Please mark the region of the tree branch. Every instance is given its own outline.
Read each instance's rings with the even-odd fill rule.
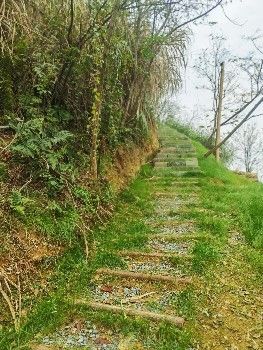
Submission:
[[[206,16],[216,8],[222,4],[223,0],[219,0],[215,5],[203,13],[193,18],[186,21],[174,28],[173,32],[190,23],[194,22],[199,19],[205,16]]]
[[[204,157],[208,157],[210,155],[215,152],[215,150],[221,147],[236,131],[249,119],[254,112],[263,102],[263,96],[257,103],[246,116],[246,117],[242,119],[240,123],[222,140],[219,144],[207,152],[204,156]]]

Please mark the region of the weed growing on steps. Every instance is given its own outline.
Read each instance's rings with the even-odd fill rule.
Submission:
[[[193,250],[193,255],[194,255],[192,263],[192,267],[193,271],[199,274],[208,271],[213,263],[215,263],[219,258],[219,254],[217,249],[214,245],[209,242],[197,242]]]
[[[223,236],[227,235],[229,227],[229,223],[227,219],[221,217],[221,218],[215,215],[216,214],[212,215],[212,213],[201,213],[201,215],[199,215],[199,222],[198,224],[200,229],[204,231],[204,232],[209,231],[212,235],[217,236]]]
[[[191,347],[197,299],[197,292],[190,288],[178,294],[174,299],[173,307],[178,313],[188,316],[189,323],[186,329],[180,330],[166,323],[155,324],[137,319],[127,318],[122,315],[112,315],[108,312],[92,312],[87,306],[75,306],[69,301],[75,298],[86,298],[89,294],[89,287],[93,271],[99,267],[126,267],[124,260],[116,254],[119,249],[140,249],[144,251],[151,228],[145,224],[145,219],[153,214],[153,210],[151,194],[157,187],[160,192],[166,188],[161,181],[155,184],[150,181],[145,181],[145,177],[151,177],[150,167],[145,167],[142,175],[137,178],[130,187],[119,196],[115,215],[105,224],[98,225],[94,231],[91,240],[95,244],[88,265],[81,247],[76,245],[58,262],[56,271],[50,283],[57,288],[50,288],[50,293],[39,298],[33,306],[18,335],[13,334],[5,329],[0,332],[0,349],[10,349],[10,344],[14,344],[13,349],[23,346],[38,333],[45,334],[51,332],[72,318],[81,317],[103,325],[122,335],[136,335],[138,339],[143,339],[144,343],[149,349],[164,350],[178,349],[182,350]],[[246,184],[250,185],[247,180],[241,179],[231,173],[228,178],[228,171],[220,165],[218,169],[212,159],[207,159],[210,176],[206,174],[206,163],[203,161],[202,169],[205,175],[201,174],[196,177],[200,184],[200,190],[199,197],[205,210],[200,212],[194,207],[180,217],[195,219],[198,229],[211,236],[211,239],[198,241],[193,248],[193,262],[182,262],[177,258],[170,259],[174,266],[180,265],[187,274],[191,271],[206,278],[207,272],[211,271],[224,254],[225,244],[231,230],[239,227],[245,218],[239,214],[239,204],[235,203],[239,195],[235,188],[245,188]],[[261,259],[256,248],[244,248],[244,256],[249,256],[254,267],[259,268]],[[223,187],[217,184],[223,184],[231,189],[230,193],[222,197]],[[254,232],[254,227],[249,224],[248,228]],[[166,179],[172,180],[171,173]],[[260,222],[256,228],[260,229]],[[203,151],[198,145],[201,151],[200,158]],[[249,218],[253,215],[249,212]]]
[[[202,205],[210,212],[199,219],[199,225],[205,229],[209,229],[215,235],[226,236],[230,230],[237,230],[242,234],[248,244],[247,248],[244,252],[244,256],[257,272],[262,276],[263,266],[263,256],[262,252],[263,246],[263,206],[262,202],[263,192],[263,185],[252,181],[236,174],[229,170],[222,164],[216,162],[213,156],[206,158],[202,157],[206,153],[206,148],[196,141],[192,141],[197,151],[199,164],[203,174],[200,181],[202,192],[199,197],[202,198]]]

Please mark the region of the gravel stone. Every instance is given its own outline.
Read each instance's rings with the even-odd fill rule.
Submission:
[[[149,243],[149,244],[152,249],[161,251],[166,252],[175,252],[181,254],[189,252],[190,244],[191,243],[181,242],[175,242],[177,243],[171,242],[157,241],[151,240]]]
[[[191,233],[195,231],[197,231],[196,230],[195,226],[191,223],[181,223],[183,224],[165,226],[161,227],[158,227],[158,233],[170,235],[171,234],[179,234],[177,235]]]
[[[66,326],[58,330],[54,333],[48,336],[43,337],[41,342],[45,345],[53,345],[60,346],[66,349],[69,349],[77,347],[87,347],[92,350],[118,350],[118,342],[116,338],[109,339],[109,343],[105,344],[97,344],[95,341],[100,338],[105,338],[105,335],[99,331],[95,325],[92,325],[90,321],[86,321],[80,330],[75,327],[74,323]]]

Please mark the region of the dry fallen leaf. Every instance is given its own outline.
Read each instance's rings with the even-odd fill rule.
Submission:
[[[96,337],[95,343],[98,345],[105,345],[110,344],[110,343],[109,339],[108,339],[104,337],[98,337],[97,339]]]
[[[113,287],[108,285],[103,285],[100,289],[101,293],[102,292],[112,293],[113,291]]]

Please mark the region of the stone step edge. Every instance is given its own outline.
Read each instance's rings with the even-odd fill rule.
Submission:
[[[84,305],[98,311],[109,311],[113,313],[123,314],[123,315],[139,317],[154,320],[152,321],[167,322],[173,324],[179,327],[183,326],[185,322],[184,318],[178,316],[174,316],[161,313],[157,313],[148,311],[144,311],[136,309],[128,308],[120,306],[112,305],[96,302],[89,301],[80,299],[76,299],[74,303],[76,305]]]
[[[157,252],[147,253],[149,252],[131,251],[127,251],[123,250],[125,251],[118,252],[118,255],[122,257],[138,257],[155,258],[159,258],[163,259],[168,258],[180,258],[184,260],[190,260],[194,257],[192,255],[188,254],[169,253]]]
[[[200,169],[198,164],[197,163],[191,164],[176,162],[171,161],[171,163],[168,159],[168,162],[165,158],[165,160],[155,160],[154,163],[154,167],[164,167],[177,168],[185,170]]]
[[[185,220],[168,220],[168,221],[164,219],[162,220],[157,219],[155,220],[159,222],[151,222],[147,224],[153,228],[161,228],[166,227],[170,228],[172,226],[177,227],[186,224],[193,225],[191,224],[196,224],[196,220],[195,219]]]
[[[186,285],[191,283],[192,279],[189,277],[176,277],[167,275],[153,274],[136,272],[132,272],[127,270],[115,270],[107,268],[101,268],[97,270],[96,269],[96,274],[99,275],[107,275],[114,276],[122,278],[129,278],[139,280],[151,281],[160,282],[168,282],[173,284],[182,285]]]
[[[185,148],[165,147],[161,147],[157,152],[157,154],[161,155],[163,154],[176,155],[180,155],[185,154],[186,156],[190,154],[191,155],[195,155],[196,158],[198,155],[198,154],[195,149],[191,148]]]
[[[196,193],[188,193],[180,192],[182,193],[172,192],[155,192],[153,196],[155,198],[180,198],[184,199],[184,197],[199,198],[199,195]]]
[[[163,241],[176,241],[195,240],[208,239],[211,237],[206,234],[196,233],[188,233],[190,234],[183,233],[165,234],[162,233],[158,234],[159,233],[150,235],[150,239],[154,238],[155,239],[160,239]]]
[[[173,166],[163,165],[156,165],[158,166],[154,166],[154,173],[158,174],[163,173],[171,173],[175,176],[183,175],[186,174],[190,172],[192,173],[193,172],[196,174],[201,174],[200,169],[196,167],[190,167],[192,168],[186,167]]]
[[[191,162],[195,162],[197,163],[198,161],[196,157],[177,157],[174,155],[159,154],[152,160],[155,161],[174,161],[183,162],[185,163],[190,161]]]
[[[189,178],[189,179],[188,181],[188,177],[185,181],[173,181],[174,184],[200,184],[198,180],[199,179],[193,178]],[[160,176],[153,176],[150,178],[144,180],[149,181],[161,180],[163,181],[168,180],[164,177]]]
[[[206,234],[194,232],[190,232],[192,233],[167,233],[154,233],[150,235],[149,236],[150,239],[155,238],[155,239],[159,239],[173,241],[178,241],[191,240],[207,238],[210,237]]]
[[[180,170],[170,167],[159,167],[154,168],[154,174],[159,174],[161,173],[165,175],[165,173],[169,175],[170,177],[172,176],[177,178],[181,178],[188,175],[189,174],[204,175],[204,172],[198,168],[199,169],[184,170]]]

